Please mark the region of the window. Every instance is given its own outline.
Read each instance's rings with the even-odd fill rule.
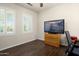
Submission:
[[[15,19],[15,15],[13,11],[6,11],[6,32],[9,33],[13,33],[14,31]]]
[[[4,28],[5,18],[5,10],[4,9],[0,9],[0,33],[3,33],[4,32]]]
[[[32,21],[32,17],[33,16],[29,15],[24,14],[23,17],[23,32],[31,32],[32,30],[32,25],[33,27]]]
[[[14,33],[15,20],[15,15],[14,11],[5,9],[0,9],[0,33]]]

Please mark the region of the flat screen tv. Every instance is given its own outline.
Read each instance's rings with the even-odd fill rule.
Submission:
[[[64,19],[59,19],[61,20],[57,20],[47,21],[44,22],[44,32],[46,32],[56,34],[64,34]]]

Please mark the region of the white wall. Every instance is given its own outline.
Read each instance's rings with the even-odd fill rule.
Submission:
[[[39,21],[38,34],[38,38],[44,40],[44,21],[49,20],[54,20],[58,19],[56,20],[61,19],[65,19],[65,30],[67,30],[71,32],[69,33],[73,36],[77,36],[79,39],[79,4],[61,4],[57,5],[53,7],[52,8],[45,11],[40,12],[39,15]]]
[[[15,46],[21,44],[31,41],[36,39],[37,35],[36,37],[37,33],[37,13],[27,9],[14,4],[0,4],[0,7],[9,8],[16,11],[16,25],[15,23],[16,27],[16,33],[13,35],[4,35],[6,36],[2,35],[0,37],[0,50],[1,50]],[[23,32],[22,34],[22,19],[21,21],[22,17],[21,19],[22,12],[30,14],[33,16],[33,32],[24,34]]]

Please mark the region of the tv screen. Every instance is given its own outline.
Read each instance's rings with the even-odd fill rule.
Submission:
[[[57,34],[55,33],[62,34],[64,33],[64,19],[60,19],[62,20],[59,20],[47,21],[44,22],[44,32],[52,33]]]

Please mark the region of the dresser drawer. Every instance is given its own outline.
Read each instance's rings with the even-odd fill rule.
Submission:
[[[45,41],[55,43],[60,43],[60,40],[56,39],[45,39]]]
[[[56,39],[60,38],[60,35],[58,34],[47,34],[46,32],[45,37],[46,38],[51,38],[55,39],[56,37]]]
[[[49,36],[45,36],[45,38],[54,39],[59,39],[60,37]]]
[[[44,41],[46,42],[44,43],[52,46],[59,47],[60,45],[61,44],[57,42],[53,42],[53,43],[48,41]]]

